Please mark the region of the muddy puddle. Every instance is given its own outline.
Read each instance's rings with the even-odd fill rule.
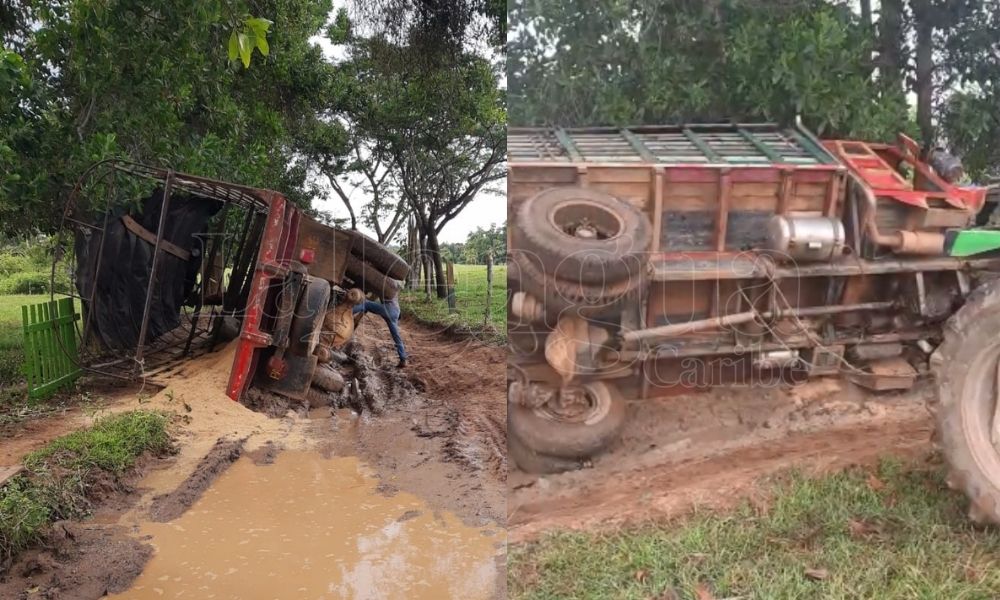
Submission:
[[[112,598],[145,599],[176,598],[347,598],[356,599],[381,598],[492,598],[496,579],[496,555],[504,550],[505,533],[498,527],[469,527],[451,513],[433,511],[419,497],[402,492],[387,497],[377,492],[378,480],[356,457],[325,458],[316,452],[287,451],[279,453],[272,464],[256,464],[246,457],[236,461],[185,514],[168,523],[142,523],[139,534],[149,537],[156,552],[131,589]]]

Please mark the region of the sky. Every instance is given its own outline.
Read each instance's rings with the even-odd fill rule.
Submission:
[[[475,231],[478,227],[487,228],[492,224],[501,224],[507,221],[506,188],[506,179],[502,179],[490,185],[505,193],[480,192],[464,210],[444,227],[439,237],[439,241],[446,243],[464,242],[469,233]],[[325,177],[315,179],[325,197],[314,199],[313,208],[330,214],[335,218],[349,219],[349,213],[341,200],[330,187]],[[357,179],[342,181],[356,214],[360,215],[361,209],[369,199],[360,187],[361,179]],[[325,56],[335,63],[345,58],[343,48],[332,45],[329,40],[321,36],[314,36],[310,41],[322,48]],[[338,9],[346,4],[343,0],[336,0],[331,20]],[[363,232],[374,236],[374,232],[359,222],[358,226]]]

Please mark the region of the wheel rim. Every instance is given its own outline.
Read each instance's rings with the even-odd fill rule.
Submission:
[[[967,437],[969,450],[974,461],[995,487],[1000,487],[1000,444],[995,444],[992,438],[993,421],[1000,398],[1000,341],[991,344],[982,350],[973,361],[965,376],[959,399],[963,433]]]
[[[549,214],[549,219],[552,226],[566,236],[571,238],[578,239],[612,240],[620,236],[624,230],[624,221],[613,211],[591,202],[567,201],[558,204],[553,207]]]
[[[560,404],[560,400],[554,400],[532,410],[541,418],[556,422],[589,425],[596,424],[605,418],[611,410],[611,395],[599,393],[592,384],[577,388],[570,388],[559,395],[560,399],[568,392],[580,394],[584,402],[575,402],[571,404]]]

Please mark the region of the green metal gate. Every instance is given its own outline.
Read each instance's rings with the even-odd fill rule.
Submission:
[[[78,365],[77,344],[75,321],[80,318],[75,312],[72,297],[38,304],[22,306],[25,362],[25,373],[27,381],[29,398],[36,399],[49,397],[58,389],[71,383],[79,377],[82,372]]]

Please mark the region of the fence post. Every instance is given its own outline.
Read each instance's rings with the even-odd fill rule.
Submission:
[[[493,261],[492,252],[488,252],[486,259],[486,276],[487,280],[485,313],[484,322],[484,326],[489,326],[491,321],[492,284],[493,280]]]
[[[456,313],[457,309],[454,285],[455,281],[454,272],[454,267],[452,261],[447,261],[446,266],[446,284],[447,300],[449,311],[449,313]]]

